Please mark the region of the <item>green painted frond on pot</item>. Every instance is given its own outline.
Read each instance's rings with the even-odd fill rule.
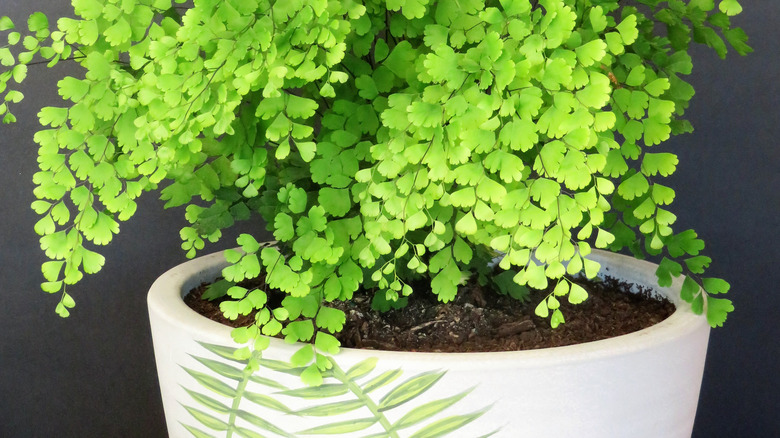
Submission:
[[[228,398],[234,398],[238,395],[236,389],[226,384],[216,377],[186,368],[183,369],[202,386],[212,392]]]
[[[492,436],[493,436],[498,433],[501,429],[499,428],[487,434],[483,435],[482,435],[476,438],[488,438]]]
[[[307,399],[319,399],[344,395],[349,392],[348,386],[340,383],[333,383],[331,384],[324,384],[314,387],[304,387],[280,392],[277,394],[288,396]]]
[[[370,417],[341,421],[303,430],[298,434],[309,435],[334,435],[362,430],[379,424],[384,430],[380,433],[371,436],[399,437],[399,431],[411,428],[425,422],[429,422],[468,395],[473,388],[463,391],[452,396],[419,404],[414,403],[443,378],[447,371],[434,371],[422,373],[407,379],[388,389],[382,397],[378,399],[369,397],[369,393],[392,383],[403,374],[403,370],[391,370],[371,375],[377,364],[376,358],[370,358],[355,365],[345,372],[333,360],[332,379],[342,382],[321,393],[328,397],[341,396],[341,386],[346,387],[356,399],[338,401],[321,404],[306,408],[296,413],[302,416],[322,416],[337,417],[364,407],[372,413]],[[422,427],[411,436],[428,437],[442,437],[449,433],[457,430],[479,417],[489,408],[467,414],[452,416],[440,419]],[[399,420],[392,422],[387,418],[387,413],[398,408],[403,408],[408,411]],[[307,396],[311,395],[309,391],[301,393]]]
[[[486,408],[482,410],[468,414],[448,417],[435,421],[409,437],[412,438],[435,438],[445,436],[450,433],[456,431],[467,424],[475,420],[485,413],[490,408]]]
[[[253,375],[249,377],[250,381],[266,386],[276,389],[284,390],[286,387],[279,383],[270,379],[257,375]]]
[[[414,425],[434,416],[460,400],[471,392],[471,389],[454,396],[436,401],[430,402],[408,413],[394,424],[394,428],[403,429]]]
[[[203,394],[184,388],[185,390],[196,402],[212,411],[222,414],[229,414],[230,410],[230,407],[223,403],[213,398]]]
[[[203,370],[197,370],[182,366],[185,372],[199,384],[199,389],[206,389],[206,394],[184,386],[185,390],[199,407],[184,405],[185,410],[201,425],[212,431],[207,433],[190,425],[182,424],[194,437],[214,437],[213,432],[223,432],[228,437],[235,435],[243,437],[266,437],[257,431],[270,432],[283,437],[295,437],[270,421],[240,408],[242,402],[263,407],[277,414],[292,414],[291,410],[277,399],[266,394],[250,390],[248,386],[249,382],[275,390],[286,390],[285,386],[273,380],[254,373],[247,365],[249,361],[236,358],[238,349],[200,342],[200,345],[219,359],[190,355],[202,366]],[[238,424],[239,420],[245,425]]]
[[[204,432],[198,429],[188,425],[181,423],[182,426],[195,437],[198,438],[213,438],[213,435],[209,433]]]
[[[234,380],[242,380],[244,372],[242,370],[228,364],[214,360],[203,358],[193,356],[193,358],[211,370],[220,375],[230,378]]]
[[[184,408],[199,422],[210,429],[217,431],[227,431],[229,427],[228,423],[198,409],[187,406]]]
[[[387,395],[380,400],[378,407],[380,411],[390,410],[403,404],[420,395],[427,390],[437,382],[444,376],[445,372],[440,372],[436,373],[425,373],[412,378],[404,382],[390,391]]]
[[[373,417],[367,418],[351,419],[307,429],[299,432],[299,434],[308,435],[340,435],[346,433],[361,431],[370,427],[379,422],[379,418]]]
[[[401,376],[402,372],[399,368],[395,370],[387,371],[373,378],[365,384],[364,389],[365,393],[369,393],[386,385],[392,382],[397,378]]]
[[[364,406],[364,402],[360,400],[356,399],[354,400],[341,401],[314,406],[297,411],[296,414],[303,416],[330,416],[334,412],[346,413],[360,408]]]
[[[240,409],[237,413],[237,417],[248,422],[258,430],[263,431],[272,432],[280,436],[294,438],[296,435],[290,434],[275,426],[270,422],[260,417],[249,412]]]
[[[469,388],[444,397],[431,399],[431,390],[447,375],[445,370],[430,371],[403,378],[403,369],[377,370],[378,358],[370,358],[353,365],[345,371],[338,366],[336,358],[329,358],[333,366],[323,374],[323,384],[316,386],[287,387],[282,381],[289,381],[300,385],[300,377],[306,370],[281,360],[257,358],[258,369],[253,371],[248,365],[249,361],[235,358],[238,349],[202,343],[202,347],[211,353],[213,357],[190,355],[199,365],[197,369],[181,366],[198,386],[182,385],[196,405],[183,405],[196,423],[184,426],[193,436],[200,437],[216,432],[245,437],[337,436],[365,431],[368,437],[407,437],[426,438],[458,436],[456,432],[487,412],[490,406],[464,413],[448,414],[448,409],[462,402],[475,388]],[[286,431],[277,424],[281,416],[295,416],[296,431]],[[266,410],[268,415],[258,414]]]

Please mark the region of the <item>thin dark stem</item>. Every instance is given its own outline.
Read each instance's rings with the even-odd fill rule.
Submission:
[[[44,61],[39,61],[27,63],[28,66],[44,64],[48,64],[52,60],[46,60]],[[62,59],[59,61],[72,61],[84,59],[87,57],[85,56],[77,56],[79,57],[74,57]]]

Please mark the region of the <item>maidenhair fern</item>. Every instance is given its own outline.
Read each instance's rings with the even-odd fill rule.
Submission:
[[[505,255],[498,266],[512,277],[501,276],[500,288],[521,299],[525,288],[555,287],[535,311],[556,326],[564,322],[559,300],[582,303],[588,294],[565,278],[565,274],[594,276],[600,266],[587,258],[593,247],[661,257],[657,276],[662,287],[684,274],[682,297],[718,327],[733,308],[729,300],[713,297],[729,290],[724,280],[702,277],[711,260],[700,253],[705,246],[693,230],[674,232],[675,215],[668,209],[676,193],[661,181],[676,170],[678,157],[653,147],[693,128],[682,116],[694,92],[683,77],[691,72],[690,41],[704,43],[724,57],[728,42],[739,54],[750,52],[743,30],[731,27],[731,18],[742,10],[737,0],[311,0],[196,0],[186,7],[183,0],[73,0],[75,18],[60,18],[54,27],[42,13],[31,14],[26,31],[20,33],[6,16],[0,22],[8,44],[0,48],[0,116],[8,123],[23,95],[12,87],[24,79],[36,58],[52,66],[67,59],[83,67],[83,76],[62,78],[57,87],[67,106],[42,108],[38,116],[44,128],[33,137],[40,147],[33,209],[42,216],[35,228],[46,256],[43,290],[60,296],[57,312],[64,317],[74,305],[69,286],[104,266],[97,247],[107,244],[136,210],[136,199],[145,191],[158,190],[167,207],[184,206],[189,225],[181,230],[182,247],[191,258],[235,222],[260,217],[278,241],[277,247],[262,247],[252,235],[240,236],[240,251],[229,251],[223,311],[231,318],[258,310],[255,326],[236,330],[234,339],[262,350],[271,334],[309,343],[294,359],[306,381],[317,384],[332,367],[325,355],[336,351],[345,313],[323,305],[329,301],[349,300],[360,287],[372,293],[376,309],[400,308],[422,278],[442,302],[451,301],[466,277],[488,282],[487,265],[497,254]],[[267,308],[268,290],[239,288],[234,283],[257,276],[286,295],[280,308]]]

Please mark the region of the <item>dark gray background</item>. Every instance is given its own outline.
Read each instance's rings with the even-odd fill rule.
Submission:
[[[181,210],[165,211],[151,193],[142,199],[137,216],[125,223],[113,244],[104,250],[108,262],[98,277],[91,276],[72,291],[78,303],[69,319],[61,319],[53,312],[58,298],[39,291],[41,254],[32,228],[37,216],[28,208],[33,199],[31,177],[36,168],[36,148],[31,135],[38,127],[35,115],[41,106],[56,102],[56,79],[70,70],[66,67],[53,72],[43,68],[32,69],[23,90],[27,99],[15,109],[19,123],[0,126],[0,299],[0,437],[164,437],[165,431],[145,306],[145,291],[159,274],[184,260],[177,231],[183,223]],[[780,156],[777,146],[780,133],[780,111],[777,107],[780,76],[780,1],[742,1],[746,11],[734,21],[747,30],[756,52],[745,58],[735,56],[724,62],[706,49],[694,49],[695,69],[690,79],[698,92],[688,114],[697,132],[674,140],[667,145],[679,155],[681,163],[672,181],[678,195],[672,210],[678,215],[677,231],[693,226],[708,243],[707,253],[715,260],[709,274],[726,278],[733,284],[730,296],[738,308],[724,327],[712,333],[694,438],[765,437],[780,436],[778,359],[780,332],[776,320],[780,306],[777,244]],[[49,0],[0,0],[0,16],[9,15],[19,22],[30,13],[40,9],[55,17],[69,9],[68,2]],[[212,250],[231,246],[233,239],[229,236]]]

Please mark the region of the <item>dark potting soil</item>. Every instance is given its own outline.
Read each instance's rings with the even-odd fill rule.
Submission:
[[[527,350],[576,344],[604,339],[634,332],[661,322],[674,312],[675,306],[666,299],[658,299],[651,291],[642,288],[636,293],[630,293],[632,285],[608,278],[602,281],[574,280],[588,291],[590,297],[586,301],[577,305],[570,305],[565,298],[561,299],[561,306],[566,322],[555,329],[551,328],[549,318],[540,318],[533,313],[536,305],[549,295],[550,291],[532,291],[530,299],[522,302],[508,296],[498,294],[473,282],[464,285],[454,301],[447,303],[438,302],[432,293],[418,290],[409,297],[408,305],[402,309],[380,313],[371,309],[371,295],[365,292],[357,292],[351,301],[328,304],[345,311],[347,318],[344,328],[337,336],[343,347],[382,350],[439,352],[475,352]],[[240,316],[235,322],[225,318],[219,308],[219,300],[209,301],[200,298],[208,285],[204,284],[190,292],[185,298],[185,302],[198,313],[218,322],[234,327],[250,325],[254,320],[254,315]],[[281,301],[272,297],[268,305],[272,307]],[[247,283],[244,287],[258,287]]]

